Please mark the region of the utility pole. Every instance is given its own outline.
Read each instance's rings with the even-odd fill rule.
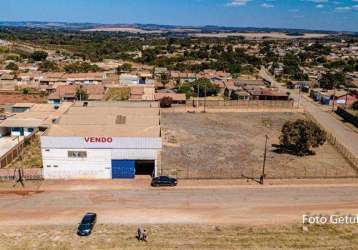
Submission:
[[[199,107],[199,90],[200,86],[198,82],[197,83],[197,109],[200,110]]]
[[[206,113],[206,100],[207,90],[207,86],[205,83],[205,87],[204,92],[205,92],[204,97],[204,113]]]
[[[336,93],[336,89],[334,86],[334,93],[332,107],[332,112],[336,111],[335,110],[335,99]]]
[[[267,147],[268,139],[268,135],[266,135],[265,138],[265,144],[264,157],[262,170],[262,174],[260,178],[260,184],[262,185],[264,184],[265,172],[266,163],[267,153]]]
[[[350,90],[349,87],[346,93],[345,104],[345,110],[347,107],[348,99],[348,95],[350,92]]]

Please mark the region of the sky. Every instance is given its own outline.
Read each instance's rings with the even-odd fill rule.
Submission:
[[[0,21],[18,21],[85,22],[113,24],[131,24],[135,23],[148,24],[191,25],[195,26],[214,25],[236,27],[255,27],[288,28],[319,29],[341,31],[358,31],[358,0],[0,0]]]

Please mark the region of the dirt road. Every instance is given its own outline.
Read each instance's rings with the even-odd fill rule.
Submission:
[[[113,189],[103,190],[93,190],[41,191],[29,193],[0,191],[0,225],[72,225],[78,223],[83,213],[90,211],[98,213],[99,217],[99,223],[108,224],[131,224],[135,225],[142,224],[234,224],[251,225],[300,223],[304,213],[323,213],[331,214],[336,212],[358,214],[358,186],[352,183],[351,185],[311,186],[269,186],[263,187],[253,186],[249,188],[244,186],[212,187],[193,188],[157,189],[146,188],[131,190],[117,190]]]

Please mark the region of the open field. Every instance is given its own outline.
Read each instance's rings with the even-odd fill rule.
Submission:
[[[148,232],[148,243],[138,242],[135,238],[136,226],[111,225],[97,225],[91,237],[81,238],[75,235],[76,230],[75,226],[51,226],[3,227],[0,230],[0,249],[7,249],[126,249],[272,249],[276,248],[287,249],[355,249],[358,243],[358,230],[357,226],[309,226],[307,231],[302,231],[302,226],[270,227],[252,227],[230,226],[198,225],[156,225],[144,226]]]
[[[329,35],[328,34],[318,33],[305,33],[301,35],[289,35],[285,33],[281,32],[222,32],[210,33],[200,32],[200,29],[190,29],[180,28],[174,29],[176,28],[170,29],[158,29],[148,30],[139,28],[127,27],[96,27],[98,28],[87,29],[81,31],[88,32],[94,32],[98,31],[107,32],[123,32],[143,34],[150,34],[171,32],[175,32],[182,33],[182,32],[189,33],[189,36],[196,37],[204,37],[223,38],[231,36],[240,36],[244,37],[248,39],[261,39],[265,38],[280,39],[295,39],[306,38],[310,39],[315,38],[323,38]]]
[[[266,170],[267,178],[313,177],[332,177],[355,176],[356,172],[346,160],[335,149],[332,145],[328,144],[316,150],[316,156],[299,157],[286,154],[280,154],[273,152],[274,148],[270,145],[279,143],[279,137],[282,126],[286,121],[305,118],[304,114],[293,113],[211,113],[209,114],[162,114],[162,134],[163,138],[162,169],[163,173],[185,178],[239,178],[243,175],[250,177],[257,177],[261,175],[265,139],[265,135],[269,135],[269,143]]]
[[[100,27],[96,28],[83,30],[81,31],[88,32],[94,32],[98,31],[111,32],[120,32],[137,33],[144,34],[159,33],[163,33],[163,31],[159,30],[146,30],[138,28],[122,27]]]
[[[262,39],[268,37],[266,38],[281,39],[289,39],[310,38],[323,38],[329,35],[325,34],[313,33],[306,33],[301,36],[289,35],[279,32],[268,32],[252,33],[248,32],[246,33],[242,32],[242,33],[238,32],[232,33],[227,33],[223,32],[221,33],[197,33],[191,34],[191,36],[198,37],[211,37],[222,38],[232,36],[240,36],[244,37],[248,39]]]

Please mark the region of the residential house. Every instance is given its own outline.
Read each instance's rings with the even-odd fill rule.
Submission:
[[[64,112],[65,113],[73,103],[63,103],[59,106],[55,107],[50,104],[33,104],[31,108],[24,112],[15,114],[15,115],[8,117],[0,123],[0,130],[2,131],[2,135],[21,136],[28,136],[35,132],[39,130],[45,130],[52,124],[56,122]]]

